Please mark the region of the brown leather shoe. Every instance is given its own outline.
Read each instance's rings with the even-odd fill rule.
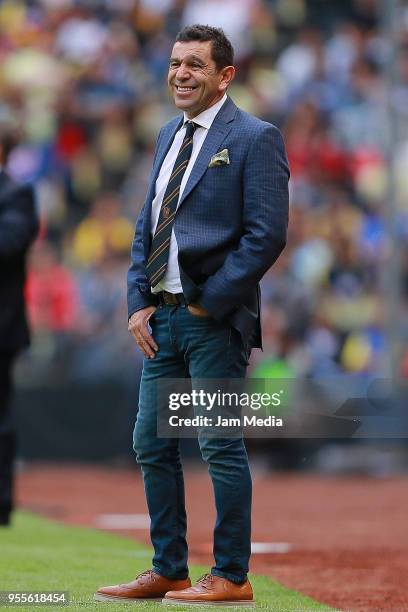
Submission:
[[[141,601],[145,600],[150,601],[160,601],[169,589],[173,592],[178,592],[178,590],[186,589],[191,586],[191,582],[189,578],[182,580],[171,580],[157,574],[152,570],[147,570],[136,577],[136,579],[128,583],[111,586],[102,587],[95,593],[94,598],[96,601],[113,602],[124,601],[124,602],[137,600]]]
[[[161,603],[169,605],[190,605],[195,604],[206,605],[251,607],[255,606],[251,584],[248,580],[240,585],[223,578],[209,574],[205,574],[197,583],[195,586],[179,591],[174,590],[167,593]]]

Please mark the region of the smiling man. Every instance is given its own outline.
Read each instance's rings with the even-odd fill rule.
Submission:
[[[217,63],[212,54],[212,41],[180,41],[175,44],[170,62],[168,82],[170,90],[173,95],[176,106],[185,112],[187,118],[192,119],[221,100],[225,94],[227,87],[234,77],[236,69],[232,66],[226,66],[218,73],[217,68]]]
[[[142,471],[151,522],[151,537],[155,552],[152,567],[130,583],[100,588],[94,598],[104,601],[150,600],[160,598],[167,604],[253,605],[253,592],[247,576],[250,553],[251,515],[251,479],[244,442],[241,438],[224,439],[199,435],[199,444],[203,458],[208,464],[214,492],[217,515],[214,533],[214,568],[192,587],[188,575],[184,486],[178,439],[158,438],[156,396],[158,382],[164,378],[219,379],[244,378],[251,348],[261,346],[259,281],[285,247],[288,217],[288,167],[282,138],[277,128],[240,110],[226,94],[235,74],[232,45],[220,29],[194,24],[178,34],[170,59],[168,85],[176,106],[182,113],[163,127],[158,138],[147,197],[137,222],[128,279],[129,330],[145,356],[139,394],[139,407],[134,434],[134,450]]]

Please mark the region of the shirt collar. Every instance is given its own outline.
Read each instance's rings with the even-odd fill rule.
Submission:
[[[227,99],[227,95],[224,94],[223,98],[215,104],[209,108],[205,110],[191,120],[199,126],[209,130],[216,116],[223,105]],[[184,120],[183,127],[185,127],[185,123],[189,121],[189,119],[184,112]]]

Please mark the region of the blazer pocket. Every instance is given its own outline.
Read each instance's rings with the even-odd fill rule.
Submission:
[[[209,166],[208,164],[208,169],[215,169],[223,167],[227,167],[231,164],[226,162],[222,162],[212,163],[210,162]]]
[[[209,163],[209,168],[215,167],[223,165],[230,165],[230,163],[229,152],[227,148],[224,148],[224,149],[213,155]]]

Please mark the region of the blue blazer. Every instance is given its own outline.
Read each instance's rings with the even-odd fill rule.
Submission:
[[[177,242],[180,273],[184,296],[190,302],[199,302],[216,320],[228,322],[239,331],[247,348],[262,346],[261,338],[259,281],[280,255],[286,243],[288,216],[288,188],[289,170],[282,136],[277,128],[242,111],[228,98],[213,122],[197,158],[179,203],[173,226]],[[159,133],[146,200],[137,221],[131,256],[132,261],[128,274],[128,317],[138,310],[157,303],[146,275],[146,265],[151,242],[151,208],[155,193],[155,184],[162,164],[176,133],[182,125],[184,118],[179,116],[167,123]],[[227,149],[230,163],[209,168],[210,158],[223,149]]]

